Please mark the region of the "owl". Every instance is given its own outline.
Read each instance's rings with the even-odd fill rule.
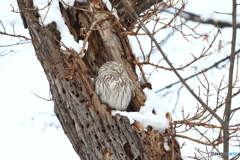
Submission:
[[[126,71],[122,65],[122,64],[118,63],[114,61],[109,61],[104,64],[100,67],[98,71],[98,75],[95,80],[95,91],[96,93],[99,97],[102,103],[108,104],[108,106],[114,109],[119,110],[126,110],[129,104],[131,99],[135,94],[135,88],[131,80],[132,79],[129,79]]]

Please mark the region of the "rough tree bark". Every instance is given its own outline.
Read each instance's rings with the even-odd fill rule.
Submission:
[[[88,40],[89,45],[84,58],[80,58],[78,53],[73,52],[69,55],[63,53],[60,48],[61,33],[57,30],[57,26],[54,22],[46,26],[39,24],[37,9],[34,9],[32,0],[18,0],[19,7],[25,28],[28,28],[37,57],[41,64],[44,70],[50,85],[51,92],[54,103],[54,110],[60,122],[65,133],[71,142],[76,152],[82,160],[86,159],[91,160],[110,159],[115,160],[119,159],[153,160],[157,159],[161,160],[168,159],[181,159],[179,146],[174,138],[170,138],[168,143],[171,149],[167,151],[163,148],[164,141],[162,136],[159,132],[150,128],[146,133],[139,125],[130,125],[128,118],[123,116],[112,116],[108,110],[106,105],[101,104],[97,96],[94,91],[94,84],[91,78],[95,78],[99,67],[107,61],[114,60],[124,64],[130,77],[137,88],[136,95],[132,100],[129,110],[138,111],[140,106],[144,105],[145,97],[143,93],[136,74],[134,64],[135,58],[128,40],[127,36],[121,33],[125,30],[114,16],[110,14],[105,6],[100,0],[96,1],[92,0],[85,4],[76,1],[74,7],[66,9],[59,3],[65,22],[76,41],[84,39],[89,31],[92,24],[96,22],[96,25],[92,28],[90,36]]]

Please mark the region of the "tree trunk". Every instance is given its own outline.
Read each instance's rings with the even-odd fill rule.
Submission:
[[[122,33],[124,29],[114,16],[110,13],[101,1],[93,0],[85,4],[76,1],[74,7],[66,9],[60,3],[61,12],[66,24],[76,41],[84,39],[89,31],[93,23],[96,23],[88,39],[88,48],[84,57],[80,58],[77,52],[73,52],[69,55],[63,53],[60,48],[61,33],[57,30],[57,26],[54,22],[46,26],[40,25],[38,20],[39,16],[37,10],[33,10],[33,4],[32,0],[18,0],[19,7],[25,28],[28,28],[32,38],[32,42],[38,58],[44,70],[50,85],[51,92],[54,103],[54,110],[60,122],[65,133],[68,137],[77,153],[82,160],[86,159],[91,160],[109,159],[116,160],[126,159],[147,160],[181,159],[179,146],[174,138],[169,138],[170,151],[166,151],[163,146],[164,140],[160,133],[150,128],[147,132],[143,131],[139,125],[131,125],[127,117],[121,116],[112,116],[108,110],[106,105],[101,104],[97,96],[94,91],[94,84],[91,78],[95,78],[99,67],[107,61],[112,60],[123,63],[128,73],[137,89],[136,96],[132,98],[129,111],[137,111],[144,105],[145,97],[143,93],[136,74],[134,64],[135,58],[126,35]]]

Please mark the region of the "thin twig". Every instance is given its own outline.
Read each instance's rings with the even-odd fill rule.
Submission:
[[[3,29],[6,34],[6,30],[1,20],[0,19],[0,23],[3,28]]]
[[[88,39],[91,34],[93,29],[94,29],[95,25],[100,22],[104,20],[102,19],[94,21],[89,29],[89,31],[88,31],[86,36],[83,41],[83,45],[79,53],[79,57],[82,57],[84,54],[84,50],[87,44]]]
[[[33,94],[37,97],[46,101],[54,101],[52,99],[48,99],[41,97],[38,95],[32,92],[31,93]]]
[[[0,30],[0,34],[9,36],[14,37],[18,37],[23,38],[27,40],[31,40],[31,39],[21,35],[10,34],[5,32],[1,32]]]

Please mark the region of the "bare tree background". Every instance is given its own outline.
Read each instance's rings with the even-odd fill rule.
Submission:
[[[31,1],[19,1],[19,6],[25,27],[29,29],[37,56],[43,67],[48,78],[55,105],[55,112],[75,149],[81,158],[97,157],[97,159],[117,157],[117,151],[123,153],[122,157],[132,159],[151,159],[164,159],[172,158],[181,153],[177,144],[174,138],[179,137],[191,140],[197,143],[209,146],[206,151],[197,150],[202,157],[210,159],[210,152],[229,152],[229,141],[238,141],[239,124],[229,124],[231,119],[240,108],[231,108],[231,100],[239,95],[238,70],[239,51],[235,48],[236,44],[236,31],[239,26],[236,21],[236,1],[233,0],[232,24],[224,22],[216,22],[212,20],[201,20],[198,15],[183,11],[186,3],[182,3],[181,8],[175,8],[176,4],[170,0],[168,3],[158,3],[152,8],[147,10],[153,3],[148,5],[144,4],[148,8],[141,8],[141,1],[133,3],[128,3],[125,1],[111,1],[113,5],[117,9],[120,19],[121,24],[117,22],[116,18],[110,13],[102,2],[89,2],[86,6],[78,3],[66,10],[61,6],[63,16],[69,29],[76,39],[87,40],[90,44],[85,57],[81,60],[78,54],[70,50],[71,56],[63,55],[59,47],[60,36],[56,29],[56,25],[53,23],[47,26],[39,26],[37,9],[33,9]],[[169,89],[179,83],[183,84],[198,101],[196,113],[191,115],[185,115],[184,109],[182,112],[183,118],[179,121],[173,121],[171,129],[163,135],[161,135],[150,128],[148,132],[143,131],[136,126],[137,130],[131,127],[126,117],[117,118],[111,117],[109,113],[105,110],[106,107],[100,104],[95,94],[92,82],[89,76],[95,77],[98,67],[106,61],[113,60],[122,62],[126,67],[137,88],[137,97],[133,99],[131,111],[138,111],[145,99],[141,89],[145,87],[151,88],[151,84],[147,80],[143,67],[148,65],[167,70],[171,70],[177,75],[180,80],[157,91],[157,94]],[[196,34],[190,35],[194,38],[202,38],[211,44],[203,49],[202,53],[197,57],[193,54],[193,60],[178,67],[173,66],[168,58],[160,46],[161,42],[157,41],[154,37],[159,31],[167,28],[171,28],[181,34],[188,41],[188,37],[181,28],[181,26],[187,27]],[[231,45],[231,54],[222,59],[217,62],[187,78],[182,78],[178,72],[191,66],[196,62],[213,54],[210,50],[218,35],[221,31],[217,28],[214,36],[210,42],[207,34],[200,34],[195,31],[197,26],[192,28],[187,25],[183,18],[201,23],[208,23],[213,24],[221,28],[231,26],[233,29]],[[142,53],[142,61],[136,58],[132,52],[130,45],[126,37],[127,34],[139,36],[142,28],[151,39],[152,47],[148,54]],[[222,78],[219,84],[212,84],[209,79],[206,73],[214,68],[218,68],[224,61],[224,68],[229,64],[229,77],[227,82]],[[150,60],[157,48],[170,67],[152,63]],[[109,137],[109,138],[102,141],[96,148],[96,156],[91,153],[87,153],[90,146],[96,145],[93,141],[89,143],[84,141],[84,139],[94,139],[99,141],[99,137]],[[186,81],[192,78],[198,78],[200,86],[206,90],[199,90],[198,93],[189,86]],[[172,137],[169,143],[173,152],[159,152],[162,148],[162,141],[165,136]],[[162,22],[158,14],[160,12],[166,12],[173,13],[171,20],[166,24]],[[121,134],[125,137],[121,142],[124,146],[109,146],[109,142],[116,142],[116,133]],[[136,80],[135,65],[139,68],[142,73],[144,82],[140,85]],[[155,27],[151,33],[146,26],[151,20],[164,25],[160,28]],[[192,130],[199,132],[199,138],[194,138],[180,134]],[[211,129],[219,133],[214,139],[209,139],[205,134]],[[213,88],[215,91],[216,105],[210,107],[208,102],[212,100]],[[112,42],[104,34],[111,34],[111,37],[116,37],[120,39],[107,45],[105,42]],[[10,34],[2,31],[1,34],[28,39],[19,35]],[[78,15],[85,19],[72,19],[70,15]],[[93,128],[103,131],[100,135],[96,135]],[[152,137],[158,138],[157,145],[153,143]],[[220,125],[212,124],[213,119],[218,121]],[[141,134],[140,137],[135,138],[133,143],[132,138],[137,134]],[[217,147],[223,143],[224,148],[222,151]],[[97,8],[93,11],[89,11],[91,5]],[[219,41],[219,50],[225,47]],[[186,127],[184,131],[178,130],[182,126]],[[115,131],[115,134],[109,135],[109,131]],[[218,114],[223,108],[224,114]],[[128,133],[128,137],[132,137],[127,139],[124,133]],[[145,46],[139,42],[140,48]],[[83,117],[87,121],[80,122]],[[238,64],[233,64],[236,58]],[[230,159],[227,155],[223,159]],[[81,110],[75,107],[82,106]],[[114,32],[109,29],[114,27]],[[75,101],[69,103],[69,99]],[[115,47],[116,44],[122,48]],[[204,131],[199,128],[206,128]],[[121,27],[125,26],[127,30]],[[98,151],[100,146],[101,152]],[[235,65],[236,69],[232,69]],[[192,157],[197,159],[200,157]],[[179,24],[175,23],[178,20]],[[97,123],[93,124],[92,121]],[[116,147],[117,149],[111,150]]]

